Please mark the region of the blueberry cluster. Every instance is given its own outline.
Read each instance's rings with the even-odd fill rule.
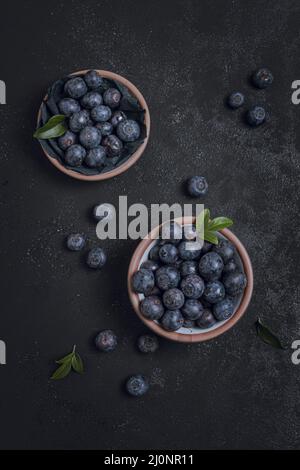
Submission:
[[[266,68],[262,68],[255,71],[252,76],[252,82],[255,87],[260,89],[264,89],[268,87],[272,84],[274,79],[271,71]],[[246,120],[249,125],[253,127],[256,127],[262,124],[266,121],[266,113],[265,108],[259,105],[255,105],[250,108],[246,113]],[[227,103],[229,107],[233,109],[237,109],[244,105],[245,101],[245,96],[240,91],[235,91],[230,94],[227,99]]]
[[[233,245],[226,239],[219,234],[219,245],[213,245],[205,241],[203,247],[195,239],[195,228],[191,227],[187,230],[183,230],[177,223],[171,222],[168,226],[169,238],[161,237],[150,250],[147,261],[143,262],[138,271],[132,276],[132,287],[135,292],[143,295],[140,305],[140,310],[145,318],[159,322],[166,331],[176,331],[182,327],[206,329],[228,319],[233,315],[235,308],[246,285],[246,277],[242,270],[240,259]]]

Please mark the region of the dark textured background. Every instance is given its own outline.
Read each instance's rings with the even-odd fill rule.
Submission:
[[[8,105],[0,107],[1,310],[0,321],[0,338],[7,342],[8,364],[0,367],[0,448],[142,449],[147,448],[198,449],[209,448],[300,448],[300,366],[291,365],[291,349],[283,352],[271,349],[258,340],[252,327],[258,314],[289,344],[300,336],[299,243],[299,132],[300,108],[291,104],[291,81],[300,78],[299,60],[300,44],[300,6],[298,1],[259,0],[249,1],[200,0],[102,1],[75,0],[48,2],[9,0],[1,4],[0,77],[8,86]],[[231,331],[208,343],[189,346],[161,341],[160,351],[151,357],[144,357],[135,350],[136,337],[145,330],[129,304],[126,288],[127,267],[136,244],[132,241],[112,241],[103,243],[110,257],[107,266],[101,273],[87,272],[80,255],[67,252],[62,245],[65,236],[75,229],[90,234],[91,245],[96,244],[95,227],[89,216],[91,207],[98,202],[117,203],[119,195],[128,195],[129,203],[189,202],[182,189],[182,182],[191,174],[206,175],[211,189],[205,201],[215,215],[227,215],[235,220],[234,231],[245,244],[254,263],[255,289],[252,304],[244,318]],[[136,84],[148,101],[152,118],[152,132],[149,146],[140,162],[121,177],[101,183],[88,184],[70,179],[51,166],[31,137],[39,104],[49,84],[72,71],[93,67],[111,70],[123,75]],[[241,113],[228,111],[223,104],[224,95],[236,88],[246,92],[247,103],[265,103],[271,122],[255,131],[246,127]],[[60,383],[49,382],[55,359],[68,352],[75,342],[85,361],[86,372],[83,378],[74,374]],[[123,392],[122,385],[127,375],[140,372],[149,375],[153,386],[150,393],[142,400],[129,399]],[[97,330],[112,327],[120,337],[119,349],[111,355],[101,355],[93,349],[91,342]],[[275,77],[274,85],[267,92],[253,89],[247,79],[252,70],[261,65],[271,67]]]

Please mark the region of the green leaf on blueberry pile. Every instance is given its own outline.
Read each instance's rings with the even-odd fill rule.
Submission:
[[[51,139],[59,137],[65,134],[67,130],[67,127],[65,123],[65,116],[63,115],[55,115],[50,118],[45,125],[36,130],[35,134],[34,132],[34,137],[38,139]]]
[[[59,366],[50,379],[55,380],[60,380],[68,376],[72,369],[76,372],[80,374],[84,374],[84,367],[83,362],[80,356],[76,351],[76,346],[74,345],[72,352],[60,359],[56,361]]]
[[[233,225],[233,221],[229,218],[225,217],[218,217],[214,219],[210,219],[210,213],[209,209],[205,209],[205,210],[201,212],[197,218],[196,223],[196,230],[200,238],[201,238],[210,243],[217,245],[219,240],[217,234],[217,232],[225,228],[229,227]]]
[[[286,349],[281,343],[277,336],[276,336],[261,322],[260,318],[258,318],[255,324],[257,334],[260,339],[265,343],[275,348],[280,349]]]

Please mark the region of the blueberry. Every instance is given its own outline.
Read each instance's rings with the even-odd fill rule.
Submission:
[[[67,81],[64,88],[66,94],[72,98],[76,99],[80,98],[88,92],[87,87],[85,82],[82,78],[78,77],[74,77]]]
[[[160,249],[160,246],[157,244],[151,248],[149,252],[149,256],[150,260],[155,261],[160,261],[159,253]]]
[[[95,106],[91,111],[91,117],[93,120],[94,121],[98,123],[100,122],[104,122],[109,120],[111,116],[111,111],[109,107],[104,105],[97,105],[99,106]]]
[[[98,146],[98,147],[91,149],[86,156],[84,161],[87,166],[91,168],[97,168],[102,167],[106,160],[106,148],[102,146]]]
[[[151,289],[152,290],[144,294],[146,298],[147,297],[152,296],[156,296],[160,297],[161,295],[161,290],[156,286],[155,286]]]
[[[147,334],[139,337],[138,340],[137,344],[138,348],[141,352],[146,354],[150,353],[154,353],[158,348],[159,347],[159,343],[157,337],[153,335]]]
[[[210,328],[217,323],[216,319],[210,309],[205,309],[202,314],[200,318],[196,322],[198,327],[202,329],[205,329]]]
[[[108,155],[111,157],[120,156],[121,153],[123,148],[123,145],[120,139],[116,136],[112,134],[103,139],[102,144],[103,145],[107,148]]]
[[[221,257],[222,258],[224,263],[226,263],[234,256],[235,252],[234,246],[227,240],[225,239],[219,239],[219,243],[212,248],[212,251],[218,253]]]
[[[180,290],[176,288],[172,288],[164,292],[163,297],[163,302],[165,306],[168,310],[173,310],[180,309],[184,304],[184,299],[185,301],[184,295],[181,290]]]
[[[110,121],[113,127],[117,127],[119,123],[127,119],[127,118],[126,114],[122,111],[115,111],[112,116],[111,120]]]
[[[96,123],[95,126],[101,133],[102,136],[104,137],[112,134],[113,131],[113,127],[111,123],[107,121],[106,122]]]
[[[146,294],[146,293],[151,291],[155,284],[155,281],[153,272],[147,269],[145,269],[141,268],[141,269],[134,273],[132,279],[132,287],[135,292],[138,293]]]
[[[240,107],[244,104],[245,99],[243,94],[240,92],[234,92],[230,94],[228,98],[228,104],[232,109],[236,109]]]
[[[230,298],[226,297],[226,298],[219,302],[213,305],[213,313],[215,317],[218,321],[222,321],[226,320],[231,317],[234,312],[234,306],[232,301]]]
[[[226,274],[235,272],[238,268],[238,267],[234,259],[231,259],[224,265],[223,274]]]
[[[205,300],[211,304],[214,304],[222,300],[225,296],[225,289],[223,284],[219,281],[211,281],[206,284],[203,296]]]
[[[119,106],[121,99],[121,93],[115,88],[110,88],[106,90],[103,96],[104,103],[111,108],[115,108]]]
[[[73,145],[77,142],[77,135],[70,131],[67,131],[64,135],[58,138],[58,146],[63,150],[68,150],[66,149]]]
[[[223,281],[225,288],[227,294],[231,296],[236,296],[242,293],[246,286],[247,282],[246,275],[245,277],[244,273],[238,272],[232,272],[234,273],[230,273],[223,276]]]
[[[86,110],[82,110],[78,112],[73,114],[70,118],[69,123],[70,130],[74,132],[78,132],[84,128],[88,125],[90,120],[89,114]]]
[[[99,247],[95,247],[89,251],[87,258],[87,264],[90,268],[95,269],[101,269],[105,264],[107,260],[107,257],[103,249]]]
[[[141,133],[139,124],[134,120],[130,119],[126,119],[126,120],[120,122],[117,127],[117,134],[120,139],[125,142],[133,142],[137,140],[140,136],[140,132]]]
[[[173,221],[166,223],[162,226],[161,231],[161,236],[162,240],[166,240],[170,242],[173,242],[177,243],[178,241],[182,239],[182,229],[181,225],[180,225],[174,221]]]
[[[103,352],[111,352],[116,349],[117,345],[117,337],[113,331],[111,330],[104,330],[100,332],[99,332],[95,339],[95,345],[97,349]]]
[[[97,128],[89,126],[88,126],[81,130],[81,131],[79,135],[79,139],[81,144],[87,149],[91,149],[99,146],[101,141],[101,137],[102,137],[100,132]]]
[[[272,72],[266,68],[262,68],[260,69],[259,69],[253,74],[252,79],[253,83],[256,87],[261,89],[269,87],[273,82],[274,78]]]
[[[76,167],[81,166],[86,155],[86,150],[80,145],[75,144],[75,145],[70,146],[67,150],[65,154],[65,160],[68,165],[72,167]]]
[[[159,255],[160,259],[163,263],[170,264],[174,263],[176,260],[178,256],[178,251],[176,247],[172,244],[167,244],[169,243],[162,245],[159,251]]]
[[[136,375],[129,378],[126,383],[126,389],[130,396],[138,397],[142,396],[148,392],[149,388],[149,383],[147,379],[144,376],[140,375]]]
[[[75,100],[71,98],[64,98],[58,103],[58,107],[61,113],[69,117],[73,114],[79,112],[81,108],[80,107],[79,103]]]
[[[198,272],[198,266],[196,261],[185,261],[181,264],[180,268],[180,272],[183,277],[194,274],[197,274]]]
[[[255,127],[260,125],[263,124],[266,118],[266,113],[264,108],[260,106],[255,106],[248,111],[246,116],[248,124]]]
[[[189,320],[193,320],[194,321],[200,318],[203,312],[203,307],[202,303],[198,300],[194,299],[187,299],[184,304],[182,308],[182,313],[185,318]]]
[[[156,272],[155,277],[157,287],[162,290],[166,290],[177,287],[180,281],[180,274],[178,270],[173,267],[169,266],[164,266],[159,268]]]
[[[164,308],[162,303],[159,297],[157,296],[148,296],[150,297],[146,297],[141,301],[140,306],[141,312],[147,319],[152,320],[158,320],[163,316],[164,312]]]
[[[85,74],[84,79],[88,87],[93,90],[97,89],[102,85],[103,81],[103,79],[96,70],[90,70]]]
[[[86,237],[84,235],[77,233],[79,234],[72,234],[68,236],[67,241],[67,248],[72,251],[78,251],[82,250],[85,245],[86,241]]]
[[[207,194],[208,188],[208,184],[205,178],[206,177],[198,176],[194,176],[188,180],[187,185],[189,195],[193,197],[199,197],[204,196]]]
[[[195,328],[195,325],[196,327],[195,321],[187,319],[188,318],[184,318],[183,327],[186,328],[191,329]]]
[[[95,108],[97,106],[102,105],[103,100],[101,94],[91,91],[92,92],[88,92],[86,95],[85,94],[81,100],[81,104],[84,108],[91,109]]]
[[[149,260],[148,260],[144,262],[143,262],[141,266],[142,269],[147,269],[153,272],[157,271],[159,267],[159,264],[153,261]]]
[[[161,320],[162,327],[167,331],[168,331],[172,332],[177,330],[183,326],[184,319],[179,309],[175,309],[177,310],[167,310],[163,316]]]
[[[186,298],[197,299],[201,297],[204,291],[205,287],[204,282],[202,278],[195,274],[191,274],[191,275],[186,276],[182,281],[180,286],[182,291]]]
[[[184,260],[194,260],[200,257],[201,253],[201,250],[200,243],[196,241],[184,241],[179,244],[178,249],[180,258]]]
[[[217,280],[220,278],[224,265],[223,261],[219,254],[214,252],[209,252],[204,255],[201,259],[199,263],[199,272],[202,277],[207,281]]]

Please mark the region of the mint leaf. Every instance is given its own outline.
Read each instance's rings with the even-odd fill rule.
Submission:
[[[233,221],[230,219],[226,217],[218,217],[212,220],[208,223],[208,227],[209,231],[218,231],[231,226],[233,225]]]
[[[84,369],[83,362],[81,358],[78,353],[75,353],[75,354],[72,359],[72,367],[74,371],[80,374],[82,374],[84,373]]]
[[[65,116],[63,115],[56,115],[52,117],[51,117],[46,124],[42,127],[36,130],[34,134],[34,138],[45,140],[59,137],[65,134],[67,130],[67,127],[64,121],[65,121]]]
[[[72,369],[76,372],[82,374],[83,374],[84,370],[83,363],[82,359],[76,351],[76,345],[74,345],[73,348],[72,352],[67,355],[61,359],[60,359],[55,362],[59,365],[58,369],[54,372],[51,378],[53,380],[59,380],[64,378],[69,374]]]
[[[71,369],[71,361],[70,361],[63,363],[53,374],[51,377],[52,380],[60,380],[64,378],[70,373]]]
[[[217,245],[218,245],[219,240],[215,232],[205,231],[204,235],[204,239],[210,243]]]
[[[262,323],[260,319],[261,318],[258,318],[255,324],[257,334],[264,343],[278,349],[285,349],[278,338],[264,325]]]

